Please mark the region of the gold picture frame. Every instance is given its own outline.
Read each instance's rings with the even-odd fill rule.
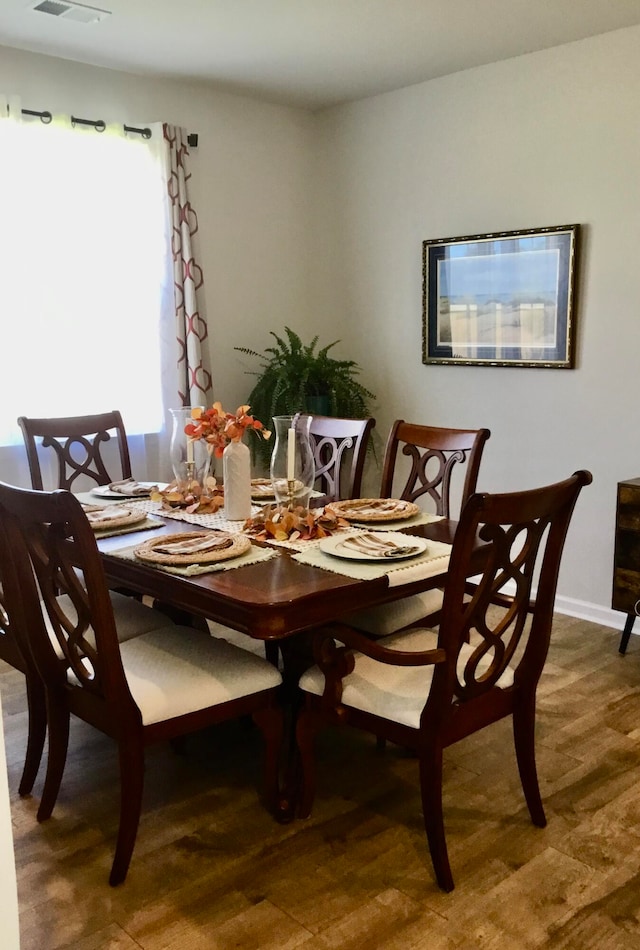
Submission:
[[[580,224],[423,241],[423,362],[427,364],[575,368],[576,280]]]

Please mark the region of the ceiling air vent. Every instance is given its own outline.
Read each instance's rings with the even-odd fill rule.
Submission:
[[[30,7],[35,12],[75,21],[75,22],[86,23],[98,21],[103,19],[111,14],[111,12],[82,4],[67,2],[62,2],[62,0],[41,0]]]

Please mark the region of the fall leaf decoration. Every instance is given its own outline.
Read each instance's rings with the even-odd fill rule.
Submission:
[[[202,485],[197,480],[186,481],[174,480],[165,489],[152,492],[149,497],[153,501],[160,501],[164,509],[182,509],[188,513],[209,514],[217,512],[224,504],[224,500],[221,487],[217,485],[216,477],[208,476]]]
[[[246,405],[239,406],[234,414],[224,410],[220,402],[215,402],[211,408],[203,410],[199,407],[193,407],[191,412],[192,420],[184,427],[185,434],[194,441],[203,440],[207,442],[210,450],[216,457],[221,458],[225,447],[229,442],[241,440],[246,430],[252,431],[265,440],[270,438],[271,432],[264,427],[263,423],[249,414],[250,406]]]
[[[260,513],[248,519],[243,526],[243,532],[261,541],[312,540],[327,537],[340,528],[349,527],[349,522],[330,513],[326,513],[320,508],[312,510],[299,506],[291,510],[287,506],[271,505],[262,508]]]

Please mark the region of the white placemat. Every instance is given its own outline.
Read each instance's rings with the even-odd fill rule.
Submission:
[[[346,576],[369,581],[386,575],[390,587],[398,586],[427,578],[428,577],[447,572],[451,550],[451,544],[428,540],[427,550],[419,556],[406,561],[390,563],[383,561],[366,562],[343,559],[324,553],[317,544],[292,557],[296,561]]]

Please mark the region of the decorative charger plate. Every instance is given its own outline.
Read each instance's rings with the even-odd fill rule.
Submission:
[[[322,551],[333,556],[350,560],[367,561],[386,561],[406,559],[415,557],[427,550],[427,543],[424,539],[396,532],[386,531],[375,534],[371,532],[365,532],[345,536],[335,535],[322,539],[319,546]]]
[[[210,531],[199,531],[168,535],[150,540],[135,548],[134,553],[138,559],[152,563],[179,566],[214,563],[237,557],[251,548],[250,539],[242,535]]]
[[[136,524],[145,521],[148,514],[144,511],[134,510],[118,505],[111,505],[104,507],[89,505],[83,508],[93,530],[99,530],[122,527]]]
[[[349,521],[365,523],[384,522],[408,519],[420,513],[420,509],[415,503],[399,499],[362,498],[333,502],[325,506],[325,509]]]
[[[276,497],[271,479],[265,478],[256,478],[251,480],[251,497],[255,499],[259,499],[263,498],[268,499],[272,499]]]
[[[160,491],[167,487],[167,483],[149,482],[143,482],[131,481],[130,490],[127,490],[127,485],[123,484],[119,490],[116,490],[109,485],[100,486],[91,489],[91,494],[98,497],[118,499],[127,498],[131,499],[136,498],[147,498],[153,489]]]

